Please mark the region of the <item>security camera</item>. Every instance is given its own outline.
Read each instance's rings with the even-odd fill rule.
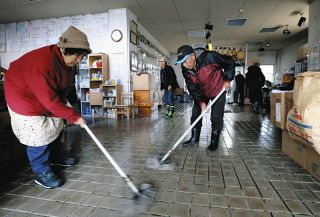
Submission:
[[[212,30],[213,29],[213,25],[212,25],[208,23],[209,24],[205,24],[205,29],[208,30]]]

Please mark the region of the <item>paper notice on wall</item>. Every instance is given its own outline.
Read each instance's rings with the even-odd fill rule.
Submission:
[[[310,48],[308,60],[308,70],[312,70],[312,71],[320,69],[320,41],[312,43],[312,44]]]
[[[50,18],[52,19],[47,19],[43,21],[44,33],[44,37],[45,45],[57,44],[56,43],[58,42],[59,36],[57,32],[57,25],[58,19],[54,18]]]
[[[31,50],[30,41],[30,29],[28,20],[23,22],[18,22],[17,25],[17,36],[18,42],[17,40],[19,51],[22,54],[24,54],[30,51]]]
[[[7,52],[9,52],[18,51],[17,34],[16,23],[14,22],[12,23],[10,23],[6,24],[6,40]]]
[[[83,15],[80,15],[76,16],[72,16],[71,19],[71,25],[80,30],[83,31],[84,19]]]
[[[71,17],[59,17],[61,18],[57,18],[57,24],[56,28],[58,29],[56,29],[58,37],[62,35],[71,24]]]
[[[30,21],[30,32],[31,46],[32,50],[35,49],[39,48],[45,45],[44,38],[43,20],[34,20]]]
[[[281,122],[281,103],[275,103],[275,121],[277,122]]]
[[[4,52],[5,50],[6,39],[5,34],[5,24],[0,24],[0,52]]]

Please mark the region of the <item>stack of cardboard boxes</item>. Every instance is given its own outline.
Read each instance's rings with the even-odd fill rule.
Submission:
[[[286,128],[287,115],[289,111],[293,105],[293,91],[273,91],[271,95],[271,108],[270,119],[271,123],[282,130],[282,151],[290,157],[290,158],[320,181],[320,156],[312,147],[296,141],[291,138]]]

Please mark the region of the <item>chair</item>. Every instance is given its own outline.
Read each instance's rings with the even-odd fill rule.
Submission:
[[[133,92],[129,93],[121,93],[120,101],[120,105],[115,105],[116,113],[116,119],[118,119],[118,116],[121,115],[125,115],[127,118],[128,120],[130,117],[130,113],[133,119],[134,118],[134,114],[135,110],[133,103],[134,103],[134,96]]]

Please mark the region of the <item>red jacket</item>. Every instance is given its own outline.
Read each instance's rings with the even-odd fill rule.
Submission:
[[[6,73],[4,85],[5,91],[5,98],[10,109],[16,113],[27,116],[49,116],[62,118],[74,123],[80,116],[75,110],[66,106],[63,101],[64,99],[63,89],[70,85],[74,77],[74,72],[65,64],[61,53],[56,45],[51,45],[34,50],[24,55],[10,64],[8,71]]]

